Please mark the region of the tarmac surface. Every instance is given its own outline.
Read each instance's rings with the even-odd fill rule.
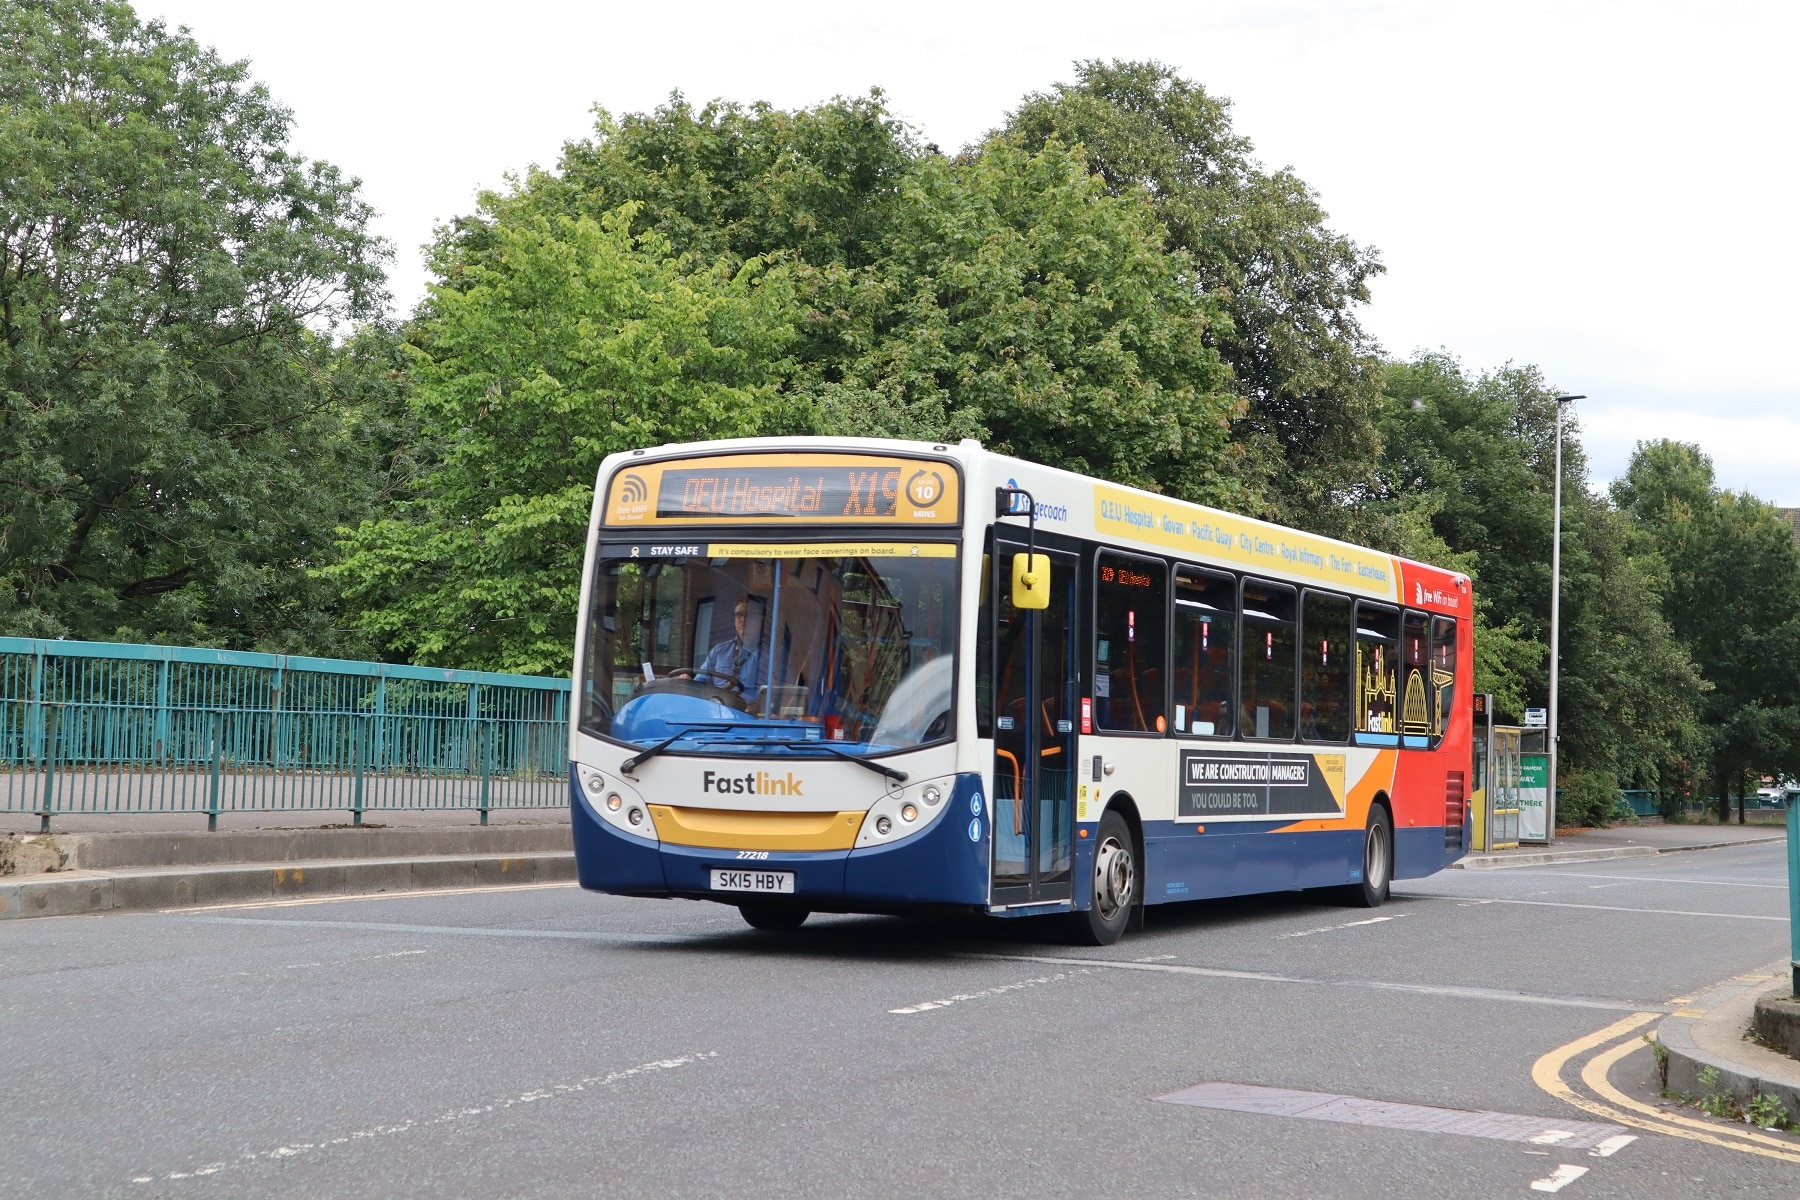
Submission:
[[[0,924],[0,1046],[12,1108],[0,1131],[0,1194],[138,1196],[1346,1196],[1792,1197],[1800,1171],[1800,1138],[1749,1132],[1688,1112],[1692,1130],[1659,1113],[1645,1031],[1711,987],[1786,955],[1785,849],[1765,844],[1634,859],[1442,874],[1396,885],[1392,902],[1373,913],[1282,895],[1152,909],[1146,930],[1109,949],[1070,947],[1051,924],[817,916],[796,934],[756,934],[725,906],[603,897],[560,884],[41,919]]]

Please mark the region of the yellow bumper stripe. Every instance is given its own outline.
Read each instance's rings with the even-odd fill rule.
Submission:
[[[658,836],[665,843],[703,848],[796,851],[842,850],[852,848],[865,814],[862,810],[817,813],[757,812],[651,805],[649,809]]]

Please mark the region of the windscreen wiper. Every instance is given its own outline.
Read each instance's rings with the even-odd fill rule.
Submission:
[[[795,746],[815,746],[838,758],[853,762],[899,783],[906,783],[909,777],[905,772],[856,754],[838,748],[825,741],[804,741],[789,743]]]
[[[905,783],[909,778],[908,773],[842,749],[820,739],[766,738],[744,743],[750,745],[778,745],[794,749],[815,748],[841,759],[852,762],[900,783]]]
[[[618,770],[621,775],[630,776],[633,770],[646,761],[664,752],[677,741],[692,736],[694,729],[685,729],[659,743],[629,757],[621,762]]]

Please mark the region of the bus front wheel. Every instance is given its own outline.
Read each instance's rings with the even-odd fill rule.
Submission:
[[[1141,901],[1140,875],[1134,849],[1134,840],[1127,822],[1114,810],[1103,815],[1096,832],[1094,856],[1093,893],[1088,910],[1070,914],[1072,938],[1079,944],[1112,945],[1121,939],[1130,920],[1133,905]]]
[[[766,931],[790,931],[798,929],[810,916],[809,910],[779,905],[748,903],[738,905],[740,913],[747,924],[756,929]]]

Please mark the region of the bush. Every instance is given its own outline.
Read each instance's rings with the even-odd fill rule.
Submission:
[[[1605,826],[1629,812],[1615,777],[1610,772],[1579,769],[1564,772],[1558,790],[1557,822],[1559,826]]]

